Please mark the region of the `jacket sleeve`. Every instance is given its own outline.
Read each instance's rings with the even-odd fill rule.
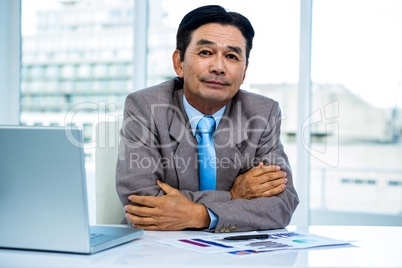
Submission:
[[[282,171],[286,171],[288,180],[285,190],[280,194],[276,196],[258,198],[250,200],[238,199],[220,202],[210,202],[204,203],[208,208],[218,215],[219,219],[216,227],[215,232],[240,231],[259,230],[285,228],[288,225],[295,210],[299,202],[297,194],[293,185],[293,180],[291,168],[280,139],[281,113],[278,105],[275,101],[268,123],[259,139],[255,156],[258,162],[261,161],[266,165],[276,164],[280,166]]]

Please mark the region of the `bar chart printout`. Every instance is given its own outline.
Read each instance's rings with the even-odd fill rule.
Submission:
[[[209,234],[204,237],[199,237],[180,239],[175,239],[159,240],[155,242],[167,245],[204,254],[230,253],[231,254],[240,255],[273,251],[280,250],[289,250],[338,245],[345,245],[351,242],[340,240],[299,232],[281,232],[277,233],[270,233],[268,238],[251,239],[243,240],[227,240],[223,238],[235,235],[221,234],[211,235]],[[244,235],[257,235],[262,233],[254,232],[248,232],[240,234]]]

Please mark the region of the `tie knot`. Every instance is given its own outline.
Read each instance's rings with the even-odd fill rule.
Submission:
[[[203,116],[199,121],[197,127],[201,133],[206,133],[211,134],[214,132],[215,128],[215,121],[213,117],[211,116]]]

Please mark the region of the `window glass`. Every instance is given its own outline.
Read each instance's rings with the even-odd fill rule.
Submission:
[[[21,101],[20,124],[25,125],[52,126],[80,126],[83,130],[85,148],[90,220],[91,225],[95,223],[94,204],[95,187],[94,182],[94,142],[96,137],[95,133],[97,122],[110,119],[117,121],[122,114],[125,96],[132,91],[133,35],[133,17],[134,1],[120,0],[95,0],[65,1],[43,0],[38,1],[26,0],[21,0],[22,59],[21,86]]]
[[[95,139],[95,128],[100,118],[107,118],[108,114],[121,115],[124,103],[124,97],[132,90],[132,71],[133,21],[133,15],[134,1],[118,0],[102,0],[64,1],[44,0],[38,1],[22,0],[22,61],[21,94],[21,113],[20,118],[21,124],[28,125],[38,124],[45,125],[74,125],[82,127],[85,133],[85,142],[89,143]],[[87,162],[92,162],[93,150],[85,150],[88,157]],[[113,111],[101,108],[113,104]],[[111,103],[117,101],[121,103]]]
[[[312,102],[310,122],[312,131],[312,146],[308,149],[311,156],[311,193],[312,223],[337,223],[337,221],[350,222],[354,220],[357,212],[382,219],[386,216],[395,216],[402,213],[402,128],[402,34],[402,2],[395,0],[384,1],[378,0],[316,0],[313,7],[312,67]]]

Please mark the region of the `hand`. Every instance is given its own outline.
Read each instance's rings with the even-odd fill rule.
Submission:
[[[166,195],[158,197],[150,196],[141,196],[133,195],[129,196],[129,200],[140,206],[129,205],[125,206],[126,213],[126,218],[131,222],[133,227],[149,230],[181,230],[187,228],[208,228],[210,221],[209,215],[205,206],[191,201],[178,190],[158,180],[157,184]]]
[[[280,167],[275,165],[264,166],[261,161],[258,166],[249,170],[249,171],[237,177],[230,191],[232,199],[252,199],[262,197],[268,197],[277,195],[284,191],[287,181],[285,172],[280,171]]]

